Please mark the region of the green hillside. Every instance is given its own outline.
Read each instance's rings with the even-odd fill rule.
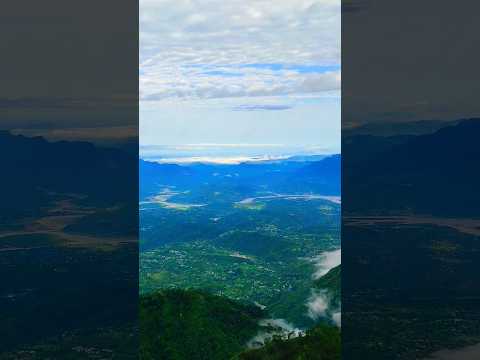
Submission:
[[[330,298],[330,304],[334,307],[339,307],[341,302],[341,265],[339,265],[332,269],[326,274],[315,281],[314,284],[315,288],[320,289],[326,290]]]
[[[263,347],[259,349],[251,350],[242,353],[233,359],[238,360],[336,360],[341,358],[341,341],[340,332],[338,328],[325,325],[319,325],[307,331],[305,335],[299,337],[286,340],[278,338],[273,339]]]
[[[225,360],[240,352],[245,348],[245,344],[259,331],[258,320],[264,316],[259,307],[246,305],[221,297],[199,291],[185,290],[167,290],[140,297],[140,360],[156,359],[183,360]]]

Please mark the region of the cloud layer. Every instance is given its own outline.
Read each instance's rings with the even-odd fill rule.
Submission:
[[[336,250],[323,252],[323,253],[313,259],[315,264],[316,270],[314,274],[314,279],[317,279],[325,275],[332,269],[337,266],[341,264],[341,248]]]
[[[312,289],[311,295],[306,304],[308,310],[307,315],[312,319],[316,320],[322,317],[329,317],[333,323],[335,323],[339,328],[341,325],[341,312],[339,308],[332,309],[331,297],[327,290],[323,289],[320,290],[316,289]],[[341,264],[341,249],[335,249],[337,250],[323,252],[323,253],[313,259],[315,264],[316,270],[313,276],[314,279],[318,279],[326,274],[335,267]]]
[[[232,0],[227,2],[218,0],[199,2],[187,0],[140,0],[140,98],[144,101],[164,101],[193,100],[277,96],[307,94],[340,90],[340,0],[285,0],[274,2],[270,0]]]

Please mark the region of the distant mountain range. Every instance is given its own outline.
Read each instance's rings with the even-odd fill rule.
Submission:
[[[2,199],[0,210],[1,218],[11,218],[36,215],[52,198],[52,194],[69,193],[80,194],[86,197],[86,201],[92,204],[110,205],[121,202],[134,202],[135,189],[138,183],[138,165],[135,157],[126,151],[118,149],[102,148],[86,142],[49,142],[41,137],[27,137],[3,131],[0,135],[0,165],[2,169],[2,185],[0,192]]]
[[[137,172],[140,166],[141,197],[152,193],[155,184],[162,183],[183,184],[187,186],[203,181],[216,182],[224,181],[228,175],[239,174],[238,182],[248,179],[250,183],[260,185],[266,181],[277,191],[307,191],[338,195],[340,191],[340,169],[341,157],[337,155],[314,161],[280,161],[263,163],[232,165],[215,165],[195,164],[184,166],[153,163],[141,160],[139,165],[133,155],[118,149],[101,148],[85,142],[49,142],[39,137],[30,138],[5,132],[0,132],[2,179],[0,212],[3,218],[34,215],[48,199],[48,192],[87,194],[90,200],[100,203],[111,203],[119,200],[130,201],[135,192],[130,189],[138,183]],[[343,152],[344,210],[349,213],[359,212],[374,213],[383,208],[395,208],[400,212],[418,212],[457,216],[480,216],[478,184],[480,180],[479,157],[480,118],[456,121],[452,126],[444,127],[432,133],[420,135],[377,136],[365,135],[345,136],[343,142]],[[369,194],[369,199],[364,199],[364,194]]]
[[[185,187],[191,189],[204,183],[215,184],[223,184],[227,182],[239,186],[248,184],[249,187],[258,188],[267,185],[270,191],[298,193],[319,193],[325,195],[340,195],[340,177],[341,155],[334,155],[318,160],[308,161],[304,158],[300,161],[292,161],[287,160],[270,162],[243,163],[236,165],[194,164],[189,165],[161,164],[139,159],[140,179],[140,198],[154,195],[158,190],[160,185]]]
[[[477,270],[480,257],[478,234],[480,169],[478,165],[480,157],[480,119],[463,119],[426,134],[383,137],[367,135],[343,136],[343,189],[342,266],[343,356],[354,359],[424,359],[438,349],[459,347],[479,341],[478,320],[480,313],[476,305],[479,298],[480,284]]]
[[[346,129],[342,129],[342,136],[351,136],[366,135],[387,137],[403,135],[421,135],[430,134],[435,132],[442,128],[455,125],[463,120],[453,120],[449,121],[445,120],[418,120],[420,121],[378,122],[371,122],[355,127]]]
[[[137,155],[125,150],[98,147],[86,142],[50,142],[40,137],[27,137],[0,131],[0,165],[2,172],[0,191],[0,215],[2,288],[0,292],[0,319],[6,325],[0,333],[0,359],[38,358],[59,358],[84,359],[87,355],[72,349],[87,344],[90,348],[100,345],[112,356],[113,347],[122,354],[124,348],[135,344],[134,323],[138,315],[138,247],[134,241],[138,234],[138,168]],[[122,332],[122,341],[117,341],[115,331]],[[105,239],[112,245],[106,252]],[[13,351],[12,355],[6,355],[4,351]]]
[[[349,213],[375,213],[385,209],[394,209],[398,212],[415,213],[424,213],[449,216],[480,216],[478,183],[480,183],[480,169],[478,165],[480,157],[480,119],[461,120],[455,125],[442,128],[431,134],[412,136],[377,137],[371,136],[356,136],[344,139],[343,145],[344,163],[344,197],[343,210]]]

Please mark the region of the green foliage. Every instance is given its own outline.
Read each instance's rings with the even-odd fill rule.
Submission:
[[[338,328],[325,325],[319,325],[309,330],[304,336],[290,339],[283,339],[279,337],[273,339],[263,347],[259,349],[250,350],[242,353],[234,358],[234,360],[336,360],[341,358],[341,343],[340,332]]]
[[[140,314],[141,359],[190,360],[229,360],[246,350],[248,341],[272,330],[259,326],[259,319],[268,317],[258,309],[264,306],[269,318],[283,319],[297,327],[309,328],[318,324],[308,316],[307,303],[312,294],[312,275],[316,269],[312,259],[324,252],[339,247],[340,231],[340,205],[333,201],[316,197],[310,187],[301,186],[304,182],[295,182],[294,186],[283,186],[273,178],[289,176],[287,173],[305,165],[288,163],[280,165],[259,165],[168,167],[144,164],[152,169],[140,182],[152,184],[141,194],[140,239],[140,280],[141,305]],[[266,346],[267,351],[278,346],[284,356],[270,359],[320,359],[312,353],[325,354],[321,359],[336,359],[335,354],[339,352],[339,342],[330,333],[339,330],[319,327],[304,337],[285,341],[278,337]],[[164,194],[170,204],[203,204],[185,211],[153,201],[150,197]],[[248,352],[248,356],[263,355],[262,350]],[[312,172],[296,176],[312,178]],[[241,302],[251,304],[256,302],[257,306],[245,306]],[[318,351],[318,338],[323,347]],[[260,359],[271,357],[253,357]]]
[[[178,288],[200,289],[236,300],[251,303],[255,302],[267,306],[270,316],[277,318],[282,318],[298,326],[309,327],[313,325],[313,321],[307,315],[306,301],[310,297],[312,285],[311,275],[314,270],[313,264],[303,259],[304,250],[296,252],[292,244],[290,259],[285,254],[285,260],[268,260],[248,254],[242,253],[212,245],[205,241],[193,241],[188,243],[167,245],[161,248],[142,253],[140,261],[140,289],[143,294],[153,292],[159,289]],[[314,245],[305,244],[305,249],[314,249]],[[307,244],[308,239],[297,239]]]
[[[187,213],[161,207],[155,204],[142,204],[148,210],[141,213],[140,251],[140,291],[144,294],[162,289],[180,288],[185,289],[196,288],[233,299],[267,306],[270,316],[284,319],[298,326],[306,328],[314,325],[305,305],[311,295],[312,277],[316,267],[310,259],[339,245],[340,205],[320,199],[304,200],[281,199],[269,200],[263,210],[254,212],[236,208],[233,204],[237,201],[244,199],[243,195],[230,202],[234,192],[225,185],[222,189],[210,188],[211,202],[194,198],[195,192],[182,192],[183,200],[174,198],[174,202],[199,203],[210,203],[204,207],[193,209]],[[328,215],[323,212],[326,206],[331,210]]]
[[[330,297],[330,302],[334,307],[338,307],[341,302],[341,265],[339,265],[332,269],[326,274],[315,281],[314,284],[315,288],[319,289],[323,289],[327,290],[328,294]]]
[[[243,350],[247,341],[256,334],[259,328],[258,321],[264,314],[258,307],[246,305],[224,298],[203,292],[190,290],[167,290],[140,297],[140,359],[145,360],[152,359],[187,360],[224,360]]]
[[[219,237],[216,241],[220,246],[242,252],[268,258],[272,258],[277,257],[284,250],[288,248],[288,242],[272,234],[266,234],[259,231],[248,231],[234,230],[226,233]]]

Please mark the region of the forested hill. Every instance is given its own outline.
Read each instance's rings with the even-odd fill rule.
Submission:
[[[166,290],[140,297],[140,360],[162,359],[177,360],[284,360],[318,360],[340,360],[340,332],[338,328],[326,325],[318,325],[308,331],[302,337],[287,339],[280,337],[275,337],[262,348],[254,350],[246,350],[246,343],[260,332],[259,320],[267,315],[255,305],[247,305],[222,297],[195,290]]]
[[[256,335],[259,329],[258,322],[264,315],[259,307],[252,305],[246,305],[221,297],[199,291],[183,290],[165,290],[150,295],[142,296],[140,300],[140,334],[141,338],[140,351],[140,359],[145,360],[161,359],[180,360],[227,360],[244,349],[247,342]]]
[[[327,274],[314,281],[314,285],[316,289],[322,290],[326,290],[330,298],[331,305],[337,308],[340,306],[341,300],[341,265],[340,265],[330,270]]]
[[[285,340],[286,339],[275,338],[269,342],[263,347],[259,349],[251,350],[246,351],[235,357],[234,360],[341,360],[341,340],[340,331],[338,328],[325,325],[319,325],[307,331],[305,335],[298,337]]]

